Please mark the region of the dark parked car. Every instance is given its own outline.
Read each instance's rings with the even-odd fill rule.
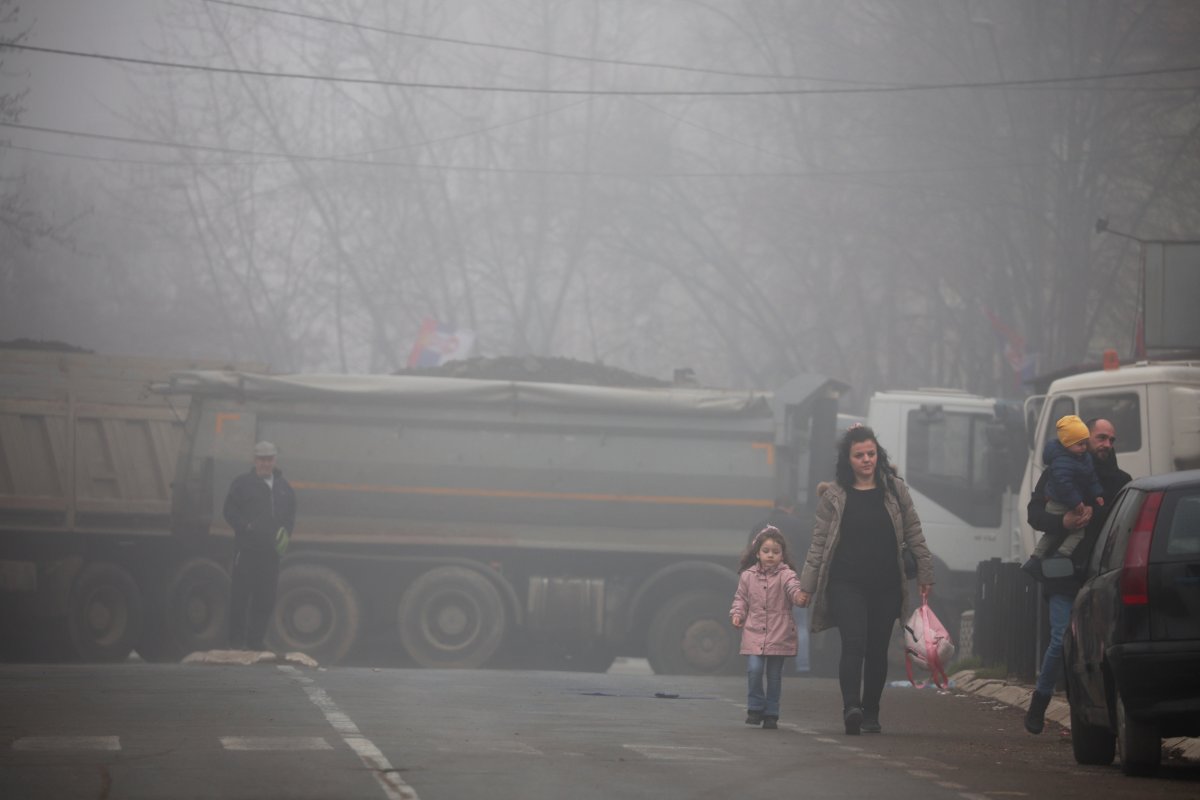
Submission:
[[[1133,481],[1118,495],[1088,565],[1086,580],[1075,601],[1064,645],[1074,756],[1080,764],[1109,764],[1118,750],[1125,774],[1148,774],[1159,768],[1162,737],[1200,736],[1200,469],[1147,477]]]

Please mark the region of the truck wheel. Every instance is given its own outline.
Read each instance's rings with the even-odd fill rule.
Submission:
[[[1114,736],[1107,728],[1092,725],[1085,720],[1077,709],[1078,703],[1070,702],[1071,738],[1074,757],[1077,763],[1085,765],[1107,765],[1112,763],[1116,748]]]
[[[96,662],[115,662],[127,659],[141,635],[143,610],[142,596],[134,579],[124,567],[110,562],[93,562],[84,567],[73,583],[68,604],[68,634],[74,653],[80,660]]]
[[[552,643],[540,642],[529,647],[520,661],[523,668],[554,671],[605,673],[616,660],[616,653],[612,647],[602,644],[596,645],[558,646]]]
[[[230,587],[230,577],[220,565],[208,558],[195,558],[179,564],[153,595],[153,606],[149,613],[142,641],[138,645],[139,654],[148,661],[176,661],[193,652],[218,648],[226,645]]]
[[[734,670],[739,649],[740,638],[728,619],[728,602],[726,598],[703,592],[691,592],[676,596],[663,605],[654,616],[650,626],[646,652],[651,666],[657,674],[728,674]]]
[[[438,567],[418,576],[405,591],[398,608],[398,632],[403,647],[420,666],[438,668],[476,668],[486,663],[499,649],[505,638],[506,618],[504,603],[495,585],[479,572],[464,567]]]
[[[1156,724],[1134,719],[1128,716],[1124,699],[1119,689],[1115,692],[1116,698],[1117,746],[1120,756],[1122,772],[1127,775],[1150,775],[1157,771],[1161,762],[1161,738]]]
[[[268,634],[270,649],[278,651],[300,651],[323,663],[337,663],[347,655],[358,638],[361,616],[359,603],[353,588],[337,571],[321,565],[299,564],[282,569],[279,580],[275,608]]]

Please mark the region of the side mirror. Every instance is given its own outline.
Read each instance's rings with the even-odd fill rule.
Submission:
[[[1070,558],[1063,556],[1052,556],[1041,561],[1041,570],[1044,578],[1048,579],[1067,578],[1072,577],[1075,573],[1075,567],[1074,563]]]

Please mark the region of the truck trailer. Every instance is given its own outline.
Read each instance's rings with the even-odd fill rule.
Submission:
[[[369,646],[397,649],[418,666],[463,668],[502,663],[515,654],[538,654],[542,666],[603,670],[618,656],[645,657],[660,674],[728,672],[737,662],[738,634],[727,622],[738,560],[753,524],[767,514],[777,493],[795,492],[806,509],[817,481],[832,474],[838,398],[846,387],[825,377],[797,377],[772,393],[680,387],[630,388],[420,376],[342,375],[271,376],[235,371],[193,371],[174,374],[164,392],[190,401],[173,496],[173,537],[185,542],[230,541],[221,513],[225,490],[236,475],[248,469],[251,447],[261,439],[277,444],[280,467],[297,492],[299,512],[291,547],[281,566],[276,609],[268,635],[270,645],[336,663]]]
[[[10,658],[108,660],[125,658],[135,646],[146,658],[167,659],[218,644],[222,638],[228,586],[221,548],[199,547],[171,535],[171,485],[183,436],[188,398],[159,395],[148,388],[178,369],[231,367],[252,371],[254,365],[195,359],[151,359],[0,347],[0,654]]]

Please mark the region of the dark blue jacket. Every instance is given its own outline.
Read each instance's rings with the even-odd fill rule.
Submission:
[[[1043,460],[1050,475],[1045,487],[1045,492],[1048,499],[1054,500],[1069,508],[1074,508],[1081,503],[1093,505],[1096,497],[1103,497],[1104,491],[1095,472],[1091,455],[1087,452],[1077,455],[1072,453],[1056,439],[1050,439],[1043,450]]]
[[[237,476],[231,484],[224,505],[224,518],[234,531],[237,549],[274,550],[276,533],[280,527],[286,528],[289,534],[293,531],[296,512],[296,501],[294,491],[277,468],[273,473],[273,489],[253,469]]]

